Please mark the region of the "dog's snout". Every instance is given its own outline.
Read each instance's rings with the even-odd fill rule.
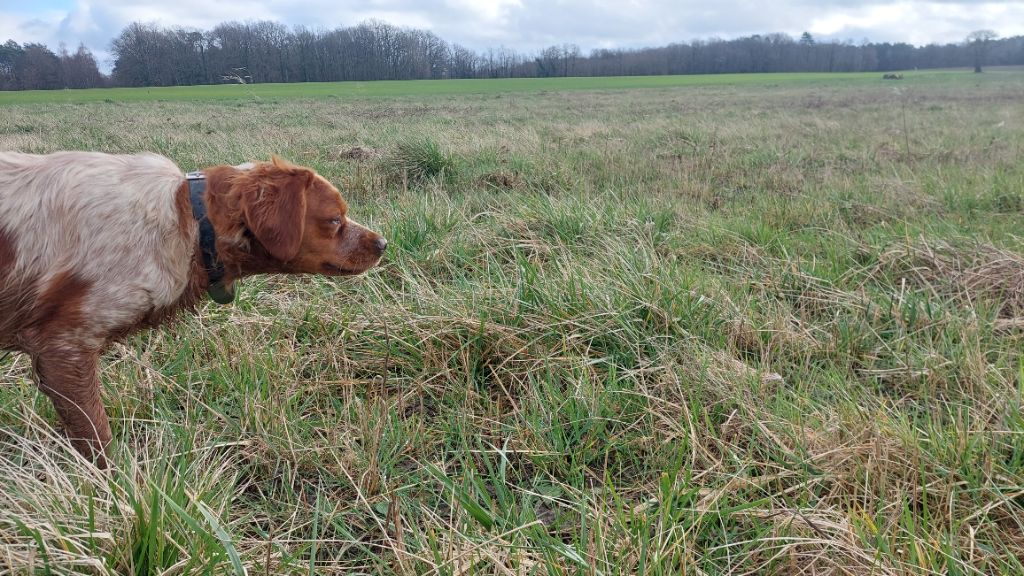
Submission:
[[[388,241],[385,238],[381,237],[376,240],[375,245],[377,249],[382,254],[386,249],[388,245]]]

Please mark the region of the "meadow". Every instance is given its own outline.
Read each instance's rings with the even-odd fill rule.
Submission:
[[[196,314],[117,344],[105,358],[102,379],[114,430],[113,469],[101,472],[79,458],[56,430],[56,414],[34,385],[26,357],[0,358],[0,574],[437,574],[441,575],[1024,574],[1024,71],[907,72],[903,81],[883,81],[880,75],[766,75],[633,79],[425,82],[0,93],[0,149],[43,153],[64,149],[163,153],[184,169],[280,156],[315,168],[345,191],[353,216],[391,240],[387,260],[364,276],[350,279],[261,277],[245,280],[233,306],[206,305]]]
[[[768,85],[806,86],[846,84],[877,84],[878,74],[872,73],[829,74],[825,73],[765,73],[673,76],[582,77],[550,78],[504,78],[481,81],[474,79],[273,84],[241,84],[232,82],[216,85],[198,86],[32,91],[0,91],[0,105],[55,103],[174,101],[300,98],[361,98],[427,96],[493,95],[550,91],[576,91],[709,86]],[[919,75],[917,83],[941,81],[944,76],[952,73],[959,75],[962,71],[945,70]]]

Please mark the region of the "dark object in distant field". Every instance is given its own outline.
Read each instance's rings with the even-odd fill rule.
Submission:
[[[883,79],[886,80],[900,80],[904,79],[902,74],[894,73],[887,73],[883,75]]]

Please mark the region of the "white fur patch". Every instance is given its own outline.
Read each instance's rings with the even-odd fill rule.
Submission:
[[[85,152],[63,152],[47,155],[0,152],[0,227],[14,233],[16,263],[5,285],[32,286],[37,293],[43,292],[54,277],[69,272],[92,285],[84,303],[91,328],[101,333],[135,322],[144,312],[172,305],[185,289],[196,238],[194,224],[183,238],[174,199],[185,175],[171,160],[154,154],[114,155]],[[14,298],[19,295],[4,294],[0,286],[0,297]]]

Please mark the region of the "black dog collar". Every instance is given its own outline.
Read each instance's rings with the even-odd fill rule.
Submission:
[[[186,175],[189,186],[193,216],[199,225],[199,240],[205,269],[209,279],[208,292],[212,299],[219,304],[230,304],[234,299],[234,293],[233,286],[224,283],[225,269],[222,263],[217,259],[215,231],[207,215],[206,206],[203,197],[206,187],[206,178],[201,172],[191,172]]]

